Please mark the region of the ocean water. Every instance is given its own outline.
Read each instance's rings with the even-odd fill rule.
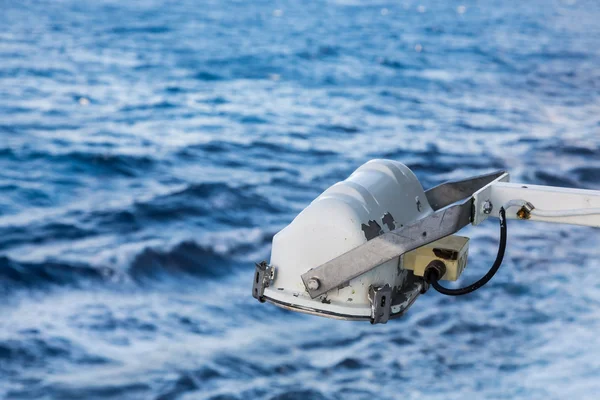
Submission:
[[[421,297],[403,318],[384,325],[331,320],[284,311],[251,298],[253,263],[269,257],[271,237],[321,192],[371,158],[392,158],[410,166],[427,189],[443,181],[506,168],[514,181],[600,190],[600,4],[592,1],[313,1],[48,1],[0,1],[0,399],[597,399],[600,395],[600,237],[598,229],[510,221],[507,260],[493,281],[474,295],[449,299],[432,291]],[[461,283],[480,277],[496,256],[497,223],[491,222],[465,233],[471,236],[471,262]]]

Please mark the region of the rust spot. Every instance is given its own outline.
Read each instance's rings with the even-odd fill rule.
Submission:
[[[531,213],[523,206],[517,213],[517,217],[520,219],[527,219],[527,220],[531,218]]]

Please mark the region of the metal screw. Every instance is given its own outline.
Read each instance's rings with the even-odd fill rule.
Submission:
[[[490,200],[486,200],[483,205],[483,213],[487,215],[491,214],[491,213],[493,209],[493,205]]]
[[[320,286],[320,281],[316,278],[312,278],[308,281],[307,285],[308,289],[312,291],[317,290]]]

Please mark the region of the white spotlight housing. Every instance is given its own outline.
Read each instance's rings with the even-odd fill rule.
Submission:
[[[531,219],[594,226],[600,226],[600,192],[506,183],[510,177],[504,171],[459,181],[446,183],[425,192],[413,172],[402,163],[390,160],[372,160],[357,169],[349,178],[332,186],[319,196],[288,225],[274,237],[270,263],[257,264],[252,295],[261,301],[267,301],[288,309],[335,318],[385,323],[390,318],[400,316],[428,286],[423,277],[426,265],[417,265],[437,260],[449,268],[442,279],[456,280],[466,265],[468,238],[446,238],[472,222],[475,226],[490,216],[497,217],[501,206],[506,205],[506,218]],[[536,205],[549,205],[549,195],[557,200],[550,209],[536,212]],[[520,206],[518,210],[508,211],[512,206]],[[410,258],[403,256],[412,251]]]

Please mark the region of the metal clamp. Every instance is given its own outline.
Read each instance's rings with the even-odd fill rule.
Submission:
[[[252,292],[253,297],[257,299],[261,302],[265,301],[263,296],[265,288],[269,287],[275,276],[275,268],[267,264],[265,260],[261,262],[256,264],[255,276],[254,278]]]
[[[369,289],[369,299],[371,303],[371,324],[385,323],[389,320],[391,312],[392,296],[392,288],[387,284],[382,287],[375,287],[371,286]]]

